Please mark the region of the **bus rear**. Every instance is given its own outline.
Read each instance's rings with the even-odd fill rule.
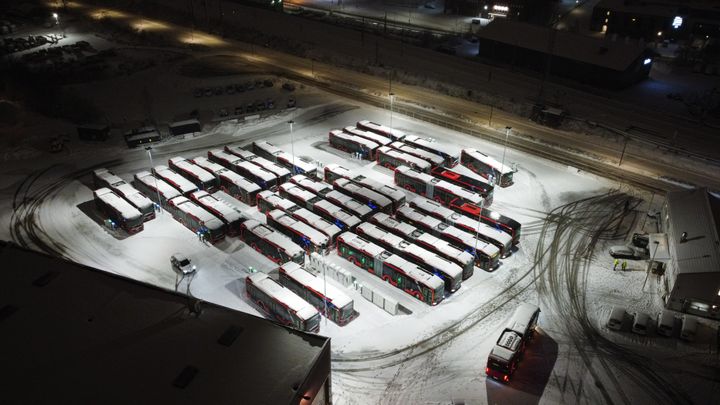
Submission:
[[[502,333],[496,344],[490,352],[486,366],[486,374],[487,376],[504,383],[508,383],[517,369],[522,347],[522,339],[520,335],[513,331],[506,329]]]

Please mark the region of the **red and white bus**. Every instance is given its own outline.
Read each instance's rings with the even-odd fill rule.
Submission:
[[[314,275],[306,271],[298,263],[290,262],[282,265],[279,269],[279,283],[289,289],[316,308],[320,313],[325,315],[329,319],[341,326],[346,324],[355,318],[358,314],[354,310],[354,303],[352,299],[338,288],[324,282]]]
[[[275,209],[279,209],[285,211],[290,208],[298,205],[293,202],[280,196],[279,195],[268,190],[265,190],[257,194],[257,207],[260,212],[264,214]]]
[[[99,169],[94,171],[93,175],[95,180],[95,184],[97,188],[105,187],[110,189],[123,198],[142,213],[144,217],[144,222],[155,218],[155,207],[153,202],[134,187],[106,169]]]
[[[400,166],[395,170],[394,177],[395,184],[405,189],[434,200],[444,204],[448,204],[452,201],[459,199],[465,202],[470,202],[481,205],[483,198],[478,194],[470,191],[458,186],[432,176],[428,174],[419,172],[406,166]]]
[[[347,127],[343,128],[343,132],[356,136],[363,138],[376,143],[380,146],[385,146],[393,141],[389,138],[376,133],[371,132],[362,130],[352,126]]]
[[[287,237],[254,219],[249,219],[241,224],[241,238],[256,251],[265,256],[275,263],[284,263],[290,261],[300,264],[304,264],[304,251]]]
[[[408,134],[401,140],[404,142],[414,147],[436,154],[444,159],[444,165],[447,167],[453,167],[458,164],[460,156],[460,152],[457,148],[429,139],[423,138],[413,135]]]
[[[367,188],[386,197],[392,201],[393,210],[397,210],[400,206],[404,205],[406,201],[406,194],[397,188],[388,185],[372,179],[371,179],[361,174],[359,175],[355,175],[348,179],[359,185]]]
[[[225,224],[227,235],[232,236],[237,236],[240,231],[240,225],[246,218],[241,212],[228,204],[220,200],[203,189],[190,194],[191,199],[203,208],[208,211],[219,219]]]
[[[333,181],[333,186],[336,190],[353,198],[365,204],[374,211],[381,211],[387,213],[393,213],[393,206],[392,201],[383,195],[376,192],[366,187],[357,184],[345,178],[341,178]]]
[[[336,164],[327,164],[324,168],[324,178],[325,182],[332,184],[335,180],[343,178],[348,179],[353,178],[352,172],[348,169],[340,165]]]
[[[345,232],[338,237],[337,249],[338,255],[359,267],[388,282],[395,287],[402,290],[429,305],[437,305],[444,297],[444,283],[439,277],[424,272],[417,266],[351,232]]]
[[[288,169],[294,174],[302,174],[315,178],[317,175],[317,168],[315,164],[301,157],[294,156],[286,152],[274,145],[266,141],[255,141],[253,144],[253,151],[257,154]]]
[[[371,160],[375,160],[377,147],[381,146],[374,142],[362,137],[351,135],[339,130],[333,130],[329,132],[329,144],[333,147],[348,153],[359,153],[362,159]]]
[[[278,185],[278,178],[272,173],[254,164],[232,154],[219,150],[208,151],[208,159],[214,162],[224,166],[247,179],[252,181],[263,189],[276,190]]]
[[[255,183],[217,163],[211,161],[204,157],[200,156],[193,159],[194,163],[214,174],[218,180],[220,189],[238,200],[253,207],[256,203],[257,195],[262,189]]]
[[[383,125],[367,120],[361,120],[356,123],[357,128],[360,128],[361,130],[373,132],[391,139],[395,142],[404,138],[406,134],[402,131]]]
[[[304,175],[300,174],[294,176],[290,178],[290,182],[291,182],[301,187],[322,197],[329,192],[333,191],[332,185],[324,182],[315,180],[314,178],[310,178]]]
[[[149,171],[142,171],[135,174],[134,179],[134,186],[156,203],[164,207],[167,207],[167,201],[180,195],[181,195],[179,191],[164,181],[151,174]],[[160,201],[158,201],[158,196],[159,194]]]
[[[399,166],[408,166],[418,171],[428,173],[431,168],[431,164],[424,160],[417,157],[393,148],[386,146],[378,147],[377,154],[377,164],[392,170]]]
[[[515,311],[503,330],[496,344],[491,351],[488,357],[486,368],[486,375],[501,382],[508,383],[516,371],[528,344],[534,337],[540,311],[539,307],[526,303],[522,303]]]
[[[269,160],[259,156],[248,150],[244,149],[237,145],[231,146],[226,145],[224,149],[227,152],[239,157],[260,167],[276,176],[278,180],[278,184],[281,184],[287,181],[291,175],[289,170]]]
[[[513,175],[515,171],[509,166],[502,163],[491,157],[472,148],[462,149],[461,160],[461,164],[478,174],[503,187],[507,187],[513,184]]]
[[[100,211],[112,221],[114,225],[123,229],[129,234],[133,234],[143,230],[144,215],[139,210],[108,188],[104,187],[94,191],[94,200],[97,207]]]
[[[478,175],[461,174],[457,168],[463,168],[463,166],[457,166],[456,169],[449,169],[442,167],[437,167],[432,169],[431,174],[438,178],[449,182],[473,192],[480,194],[484,198],[483,202],[484,206],[488,206],[492,204],[494,195],[494,186]]]
[[[363,220],[376,211],[371,208],[367,205],[362,203],[355,199],[336,190],[332,190],[324,195],[325,199],[330,202],[344,209]]]
[[[261,310],[281,324],[303,331],[317,333],[320,329],[320,315],[316,309],[311,305],[289,289],[284,287],[264,273],[255,273],[246,277],[245,281],[247,298],[252,300]]]
[[[319,231],[329,238],[328,246],[333,247],[337,237],[342,231],[338,226],[332,223],[307,209],[295,204],[292,206],[284,210],[282,210],[297,220],[306,224]]]
[[[468,203],[450,202],[452,203],[448,206],[455,211],[471,218],[475,219],[479,218],[481,222],[497,229],[503,231],[511,236],[513,245],[517,245],[520,240],[521,228],[521,224],[517,221],[492,210],[472,204]]]
[[[291,240],[304,249],[308,254],[314,252],[325,254],[328,252],[329,238],[314,228],[296,219],[284,212],[276,209],[266,213],[267,223],[281,233],[291,238]]]
[[[194,232],[203,234],[207,240],[214,244],[224,239],[226,231],[226,225],[219,219],[184,196],[178,196],[168,201],[167,208],[174,218],[186,227]]]
[[[311,218],[310,214],[315,214],[341,230],[353,229],[361,222],[358,218],[342,210],[338,207],[325,200],[313,198],[314,203],[310,204],[305,200],[299,205],[292,201],[267,191],[263,191],[258,196],[258,209],[264,213],[273,209],[280,209],[286,212],[298,212],[303,214],[296,219],[309,223],[314,222]],[[300,211],[293,207],[303,208],[301,207],[311,206],[307,213]],[[329,236],[329,234],[323,231],[324,227],[320,227],[319,229]],[[332,241],[337,237],[331,236]]]
[[[179,174],[171,170],[165,165],[158,165],[151,169],[154,175],[163,180],[169,184],[174,187],[184,195],[186,195],[190,193],[199,190],[197,186]]]
[[[433,167],[437,167],[444,164],[444,159],[438,155],[432,153],[419,148],[417,148],[399,141],[390,144],[389,146],[402,152],[416,157],[422,159],[428,163]]]
[[[218,186],[218,182],[216,178],[212,173],[184,158],[180,157],[172,157],[168,162],[169,167],[181,175],[194,184],[198,189],[207,191],[211,193],[217,190]]]

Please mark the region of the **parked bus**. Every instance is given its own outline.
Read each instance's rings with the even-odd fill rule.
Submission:
[[[363,220],[376,211],[367,205],[362,203],[355,199],[336,190],[333,190],[324,195],[326,200],[344,209]]]
[[[274,145],[266,141],[255,141],[253,144],[253,151],[258,155],[288,169],[294,174],[302,174],[315,178],[317,175],[317,168],[315,164],[301,157],[294,156],[286,152]]]
[[[429,233],[419,229],[414,226],[407,223],[398,221],[384,213],[376,213],[368,218],[368,222],[372,223],[385,230],[399,236],[411,241],[416,244],[447,259],[456,264],[462,269],[463,280],[467,279],[474,274],[474,266],[475,260],[471,254],[463,250],[456,248],[446,241],[438,238]]]
[[[304,175],[300,174],[294,176],[290,178],[290,182],[291,182],[305,189],[318,195],[319,196],[324,197],[328,192],[333,191],[332,185],[321,181],[316,180],[313,178],[309,178]]]
[[[263,189],[276,190],[278,185],[278,178],[272,173],[252,163],[229,153],[219,150],[208,151],[208,156],[209,160],[224,166],[245,178],[253,182]]]
[[[153,175],[148,171],[141,171],[134,175],[134,186],[156,203],[164,207],[167,207],[167,201],[180,195],[181,195],[179,191],[161,179]],[[158,202],[158,195],[160,199]]]
[[[329,238],[328,246],[332,247],[333,246],[338,235],[342,232],[339,226],[332,223],[307,209],[294,204],[293,206],[285,210],[283,210],[297,220],[306,224],[319,231]]]
[[[513,315],[509,320],[501,334],[496,344],[491,351],[489,355],[486,367],[486,375],[496,380],[508,383],[517,369],[518,365],[529,342],[533,339],[540,312],[539,307],[526,303],[522,303],[515,311]]]
[[[306,208],[330,221],[341,229],[346,229],[347,225],[353,227],[361,221],[340,208],[313,193],[302,188],[292,183],[282,184],[279,191],[281,196],[286,198],[301,206]]]
[[[484,206],[489,206],[492,204],[494,196],[494,186],[478,176],[478,177],[463,174],[455,169],[449,169],[442,167],[436,167],[431,170],[431,174],[436,177],[473,192],[480,194],[484,198],[483,202]]]
[[[306,271],[298,263],[291,262],[280,265],[279,272],[279,283],[289,289],[316,308],[318,311],[337,324],[342,326],[354,319],[357,313],[354,310],[354,302],[349,296],[334,286],[324,282],[314,275]]]
[[[308,209],[312,209],[314,203],[322,199],[315,194],[293,183],[281,184],[278,191],[281,196],[299,205]]]
[[[168,164],[170,168],[178,173],[194,184],[199,189],[208,191],[210,194],[217,190],[218,186],[218,182],[216,178],[212,173],[184,158],[180,157],[175,157],[168,160]]]
[[[338,130],[333,130],[329,132],[329,144],[333,147],[348,153],[359,153],[362,159],[371,160],[375,160],[376,150],[379,146],[378,144],[364,138],[348,134]]]
[[[470,191],[458,186],[432,176],[428,174],[419,172],[406,166],[400,166],[395,170],[394,177],[395,184],[410,191],[447,205],[452,201],[459,199],[465,202],[469,202],[477,204],[481,204],[483,200],[479,194]]]
[[[304,251],[287,237],[254,219],[249,219],[241,224],[241,238],[256,251],[265,256],[275,263],[284,263],[290,261],[300,264],[304,264]]]
[[[491,210],[473,204],[454,201],[450,203],[449,207],[457,212],[474,219],[480,218],[480,221],[490,226],[503,231],[511,236],[513,245],[517,245],[519,243],[521,231],[521,225],[518,221]]]
[[[360,128],[361,130],[373,132],[380,135],[387,137],[394,141],[402,140],[406,134],[404,132],[399,130],[395,129],[373,122],[366,120],[361,120],[356,123],[357,128]]]
[[[367,188],[386,197],[392,201],[393,206],[393,210],[397,210],[400,206],[404,205],[406,201],[406,194],[397,188],[387,185],[375,180],[373,180],[363,175],[355,175],[348,179],[359,185]]]
[[[203,156],[192,159],[194,163],[214,174],[218,180],[220,189],[238,200],[248,205],[252,206],[256,205],[257,195],[262,189],[255,183],[217,163],[213,162]]]
[[[326,200],[316,201],[313,207],[312,211],[324,218],[333,223],[341,229],[345,231],[354,229],[361,221],[359,218],[343,210],[339,207]]]
[[[462,149],[461,160],[461,164],[478,174],[503,187],[507,187],[513,184],[513,175],[515,171],[507,165],[503,164],[495,159],[472,148]]]
[[[268,190],[265,190],[257,194],[257,207],[260,212],[264,214],[275,209],[279,209],[286,212],[289,208],[297,206],[294,202],[280,196],[279,195]]]
[[[178,196],[168,201],[167,210],[171,213],[174,218],[186,227],[194,232],[203,234],[206,240],[214,244],[224,239],[226,230],[225,224],[219,219],[184,196]]]
[[[493,245],[478,239],[472,234],[445,223],[436,218],[424,214],[408,206],[401,208],[396,214],[397,218],[430,233],[438,238],[446,241],[452,245],[467,252],[475,257],[475,264],[485,270],[491,271],[499,266],[500,250]]]
[[[289,289],[284,287],[264,273],[255,273],[246,277],[245,281],[247,298],[251,300],[264,312],[282,324],[302,331],[309,332],[318,333],[320,329],[320,315],[316,309],[311,305]]]
[[[392,142],[392,140],[384,136],[371,132],[362,130],[352,126],[347,127],[343,128],[343,132],[366,139],[370,141],[374,142],[380,146],[384,146]]]
[[[422,149],[398,141],[390,144],[389,146],[394,149],[421,159],[429,163],[432,167],[436,167],[440,166],[444,164],[444,159],[438,155],[432,153]]]
[[[423,198],[417,198],[410,203],[411,207],[415,208],[427,214],[437,218],[466,231],[477,235],[478,238],[494,245],[500,249],[502,257],[509,256],[512,252],[513,241],[510,235],[495,227],[464,215],[459,214],[449,209],[434,201]]]
[[[232,236],[237,236],[240,231],[240,225],[246,218],[241,212],[228,204],[218,199],[218,198],[204,190],[200,190],[191,194],[190,198],[196,203],[219,219],[225,224],[227,235]]]
[[[325,182],[332,184],[336,180],[342,178],[349,179],[353,176],[350,170],[340,165],[336,164],[327,164],[324,168],[324,178]]]
[[[179,174],[171,170],[165,165],[156,165],[152,170],[153,174],[159,178],[163,180],[181,192],[182,195],[186,195],[190,193],[198,190],[198,187],[188,180]]]
[[[112,221],[114,225],[123,229],[129,234],[133,234],[143,230],[144,215],[139,210],[108,188],[103,187],[94,191],[94,198],[97,208]]]
[[[431,167],[431,164],[424,160],[396,149],[386,146],[378,147],[377,154],[377,163],[391,170],[395,170],[399,166],[408,166],[418,171],[426,173],[430,171]]]
[[[373,224],[369,223],[364,223],[355,228],[355,233],[371,241],[409,261],[417,265],[428,273],[433,274],[441,278],[445,285],[445,291],[449,294],[453,293],[461,287],[462,279],[462,269],[457,265],[442,257],[408,241],[397,235],[389,233]]]
[[[338,207],[322,199],[312,198],[315,203],[309,203],[303,199],[300,205],[295,204],[295,202],[272,193],[268,191],[264,191],[258,195],[258,209],[264,213],[273,209],[280,209],[286,212],[298,212],[292,207],[310,207],[308,211],[317,215],[342,230],[352,229],[361,222],[358,218],[343,211]],[[311,218],[306,213],[302,218],[298,217],[299,221],[305,218]],[[334,241],[335,237],[331,237]]]
[[[284,212],[278,209],[266,213],[267,223],[281,233],[291,238],[291,240],[302,247],[308,254],[314,252],[323,254],[327,254],[329,239],[328,237],[312,227],[296,219]]]
[[[334,181],[333,186],[336,190],[353,198],[365,204],[373,210],[388,213],[393,213],[393,208],[392,202],[387,197],[365,187],[356,184],[348,179],[341,178]]]
[[[444,283],[439,277],[424,272],[420,268],[397,255],[391,253],[351,232],[345,232],[338,237],[337,249],[338,255],[359,267],[388,282],[395,287],[404,291],[429,305],[437,305],[444,297]]]
[[[244,149],[238,146],[229,146],[225,145],[225,151],[239,157],[260,167],[276,176],[279,184],[285,183],[291,175],[289,170],[269,160],[259,156],[252,152]]]
[[[453,167],[458,164],[460,156],[460,152],[454,147],[435,141],[408,134],[403,139],[404,142],[412,146],[432,153],[442,157],[444,160],[444,166],[449,167]]]
[[[96,188],[106,187],[110,189],[119,196],[123,198],[143,214],[144,222],[155,218],[155,208],[153,202],[134,187],[106,169],[98,169],[93,172]]]

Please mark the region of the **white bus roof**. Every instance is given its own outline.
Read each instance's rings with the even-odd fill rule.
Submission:
[[[100,169],[94,171],[94,175],[102,180],[111,186],[119,185],[126,182],[118,176],[108,170],[104,168]]]
[[[118,194],[129,200],[132,205],[138,208],[142,208],[149,207],[153,206],[153,202],[130,184],[123,182],[123,183],[112,187]]]
[[[217,163],[210,161],[207,157],[199,156],[192,159],[195,164],[212,173],[213,173],[217,176],[221,171],[227,171],[228,169],[221,165]]]
[[[342,308],[353,304],[353,300],[338,288],[330,284],[325,283],[317,277],[303,269],[298,263],[292,262],[288,262],[280,266],[281,271],[283,271],[291,278],[300,284],[323,295],[338,308]]]
[[[203,190],[192,193],[193,198],[199,201],[201,205],[206,206],[213,210],[218,212],[227,222],[233,222],[244,219],[245,217],[242,213],[228,204]]]
[[[338,236],[346,243],[350,246],[354,248],[362,251],[368,254],[374,258],[378,256],[386,250],[383,248],[361,237],[354,233],[350,232],[346,232]]]
[[[297,206],[297,204],[274,193],[268,190],[264,190],[257,194],[259,197],[267,201],[275,207],[277,207],[282,210],[287,210],[293,207]]]
[[[270,154],[275,155],[276,155],[283,151],[278,147],[277,146],[266,141],[254,141],[253,143],[254,147],[257,147],[264,150]]]
[[[335,190],[333,190],[325,194],[325,198],[334,200],[341,205],[346,208],[352,211],[357,213],[362,216],[364,216],[372,212],[372,209],[366,205],[358,201],[353,198]]]
[[[418,236],[417,240],[427,243],[429,245],[435,246],[438,250],[442,251],[446,254],[455,258],[465,264],[473,263],[473,256],[469,253],[463,250],[458,249],[453,246],[446,241],[438,238],[429,233],[425,232]]]
[[[424,138],[415,135],[407,134],[403,139],[403,141],[413,144],[424,146],[441,152],[445,154],[456,158],[460,156],[460,151],[459,149],[446,144]]]
[[[443,271],[453,278],[461,277],[463,271],[458,265],[442,257],[435,253],[415,244],[410,243],[404,247],[404,250],[409,253],[422,258],[429,265],[435,268]]]
[[[167,181],[171,185],[177,188],[184,194],[198,189],[198,187],[194,184],[177,173],[171,170],[166,166],[162,165],[158,165],[153,168],[155,175]]]
[[[521,303],[516,309],[507,324],[506,329],[512,330],[516,332],[522,336],[526,334],[530,322],[535,312],[540,310],[537,306],[526,303]]]
[[[312,227],[292,217],[283,211],[278,209],[268,212],[268,216],[291,230],[299,232],[309,239],[312,243],[319,246],[322,245],[327,245],[329,242],[329,238],[324,234]]]
[[[282,190],[301,199],[306,202],[318,196],[313,193],[306,190],[296,184],[292,183],[283,183],[278,187]]]
[[[387,214],[382,212],[374,213],[371,219],[375,220],[376,222],[384,225],[388,227],[396,230],[405,235],[409,236],[418,231],[416,227],[410,224],[403,222],[401,222],[391,217]]]
[[[266,225],[254,219],[248,219],[244,224],[246,228],[259,237],[268,241],[283,249],[291,258],[303,253],[303,250],[288,237],[280,233],[275,231]]]
[[[392,140],[382,135],[375,133],[367,131],[362,130],[358,128],[351,126],[343,128],[343,131],[352,135],[368,139],[382,146],[388,144],[392,142]]]
[[[383,195],[366,187],[358,185],[347,179],[343,178],[335,180],[339,187],[346,189],[352,193],[360,195],[379,204],[383,206],[391,205],[392,203],[390,199]]]
[[[415,155],[423,159],[431,160],[434,165],[438,166],[444,164],[444,159],[438,155],[432,153],[422,149],[414,147],[411,145],[404,143],[400,141],[397,141],[390,144],[389,146],[393,148],[397,149],[409,154]]]
[[[94,191],[95,197],[101,200],[106,204],[114,209],[126,220],[136,219],[142,217],[143,215],[140,211],[125,200],[109,189],[104,187]]]
[[[428,213],[439,215],[439,216],[448,220],[455,212],[440,204],[435,201],[419,196],[412,200],[412,202],[419,210],[424,211]]]
[[[225,169],[217,173],[219,178],[223,178],[234,184],[244,190],[250,193],[261,190],[261,187],[255,183],[247,179],[239,174],[234,172],[230,170]]]
[[[444,287],[444,282],[437,276],[426,272],[417,265],[406,260],[397,255],[392,255],[384,261],[387,263],[397,267],[407,274],[411,279],[424,284],[434,290]]]
[[[392,148],[388,146],[383,146],[379,148],[378,147],[378,151],[402,161],[411,163],[424,170],[429,170],[431,166],[427,161],[417,157],[405,152]]]
[[[154,191],[154,193],[156,189],[167,200],[171,199],[180,195],[180,192],[162,179],[155,176],[148,171],[142,171],[135,174],[135,179],[139,182],[143,184]]]
[[[255,273],[248,276],[256,287],[263,292],[274,299],[286,305],[303,320],[308,320],[314,317],[319,316],[319,312],[310,304],[297,295],[289,289],[284,287],[272,279],[266,273]]]
[[[351,171],[343,166],[342,166],[338,164],[327,164],[324,169],[336,174],[340,175],[342,177],[351,177],[352,175]]]
[[[444,234],[449,235],[463,242],[466,246],[475,248],[479,251],[491,257],[494,257],[500,253],[499,248],[496,246],[479,239],[476,239],[474,235],[469,233],[454,226],[442,223],[438,225],[438,229]]]
[[[399,139],[405,137],[405,132],[395,129],[389,127],[384,125],[367,120],[361,120],[356,124],[360,127],[364,127],[371,131],[381,134],[390,134],[394,137]]]
[[[215,179],[215,177],[212,173],[186,159],[181,157],[174,157],[169,160],[181,170],[188,172],[198,179],[199,181],[204,182],[211,181]]]
[[[397,188],[384,184],[360,174],[352,177],[352,180],[361,184],[362,185],[395,201],[404,201],[406,197],[405,193]]]
[[[221,149],[213,149],[208,152],[209,156],[213,156],[217,158],[225,161],[229,164],[234,164],[240,161],[243,161],[242,158],[229,153]]]
[[[522,339],[517,334],[512,331],[505,330],[501,335],[497,343],[491,351],[491,355],[506,362],[511,361],[513,356],[517,350]]]
[[[368,222],[360,224],[357,228],[355,232],[362,235],[367,235],[371,238],[382,241],[393,246],[398,246],[406,240],[394,234],[387,232],[373,224]]]
[[[309,162],[299,157],[295,156],[294,163],[293,160],[293,155],[284,151],[275,145],[269,142],[265,141],[255,141],[254,143],[255,147],[263,150],[269,154],[274,155],[277,159],[281,159],[300,168],[306,172],[318,169],[312,162]]]
[[[318,215],[300,206],[297,206],[288,210],[295,217],[299,217],[301,222],[305,222],[314,228],[320,231],[324,234],[332,238],[341,232],[341,229]]]
[[[479,233],[500,243],[504,246],[510,247],[512,240],[512,236],[509,234],[485,223],[461,214],[453,212],[453,216],[450,216],[449,221],[455,225],[462,224],[466,227],[475,230]]]
[[[462,151],[481,162],[497,170],[502,174],[505,174],[515,172],[512,168],[507,165],[505,165],[493,158],[473,148],[467,148]]]
[[[431,184],[436,188],[444,189],[450,192],[468,202],[478,205],[482,205],[483,199],[481,195],[454,184],[428,174],[417,171],[407,166],[399,166],[396,171],[426,184]],[[429,199],[437,208],[434,210],[444,216],[450,215],[453,211]]]
[[[375,142],[372,141],[365,138],[354,135],[349,134],[339,130],[333,130],[329,132],[333,136],[344,139],[349,141],[358,143],[368,148],[369,149],[373,150],[380,146]]]
[[[347,226],[351,228],[355,226],[361,222],[359,218],[353,215],[348,213],[330,202],[326,200],[320,200],[315,203],[315,207],[322,209],[329,213],[333,217],[347,224]]]
[[[438,219],[422,213],[406,205],[398,209],[398,212],[413,221],[420,222],[431,228],[435,228],[443,222]]]
[[[213,215],[184,196],[179,196],[170,200],[170,204],[176,207],[183,212],[193,216],[202,222],[204,226],[211,230],[222,228],[224,225],[222,221]]]
[[[265,182],[274,180],[277,178],[276,175],[253,163],[252,162],[240,159],[239,161],[235,161],[233,164],[238,167],[244,168],[249,172],[258,177]]]
[[[290,171],[285,168],[250,151],[244,149],[239,146],[235,145],[233,146],[226,146],[230,153],[234,154],[272,173],[277,177],[290,176]]]
[[[324,182],[317,181],[313,180],[302,174],[298,174],[290,178],[292,182],[304,188],[317,194],[325,194],[322,192],[327,192],[332,190],[332,186]]]

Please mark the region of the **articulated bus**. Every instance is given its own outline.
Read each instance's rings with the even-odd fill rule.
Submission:
[[[110,189],[118,195],[122,197],[142,213],[145,221],[147,221],[155,218],[155,208],[153,202],[134,187],[123,180],[106,169],[99,169],[94,171],[93,175],[95,180],[95,184],[97,188],[105,187]]]
[[[481,195],[484,199],[483,204],[485,206],[489,206],[493,203],[494,190],[494,186],[478,176],[478,177],[463,174],[454,169],[449,169],[442,167],[436,167],[432,169],[431,174],[436,177]]]
[[[247,298],[251,300],[264,312],[282,324],[303,331],[316,333],[320,331],[320,315],[315,308],[293,292],[272,279],[267,274],[261,273],[255,273],[246,277],[245,281]]]
[[[336,164],[327,164],[324,168],[324,178],[325,182],[332,184],[335,180],[343,178],[349,179],[353,176],[350,170],[340,165]]]
[[[133,234],[142,231],[144,227],[144,216],[139,210],[108,188],[103,187],[94,191],[94,200],[97,208],[115,224],[123,229],[129,234]]]
[[[392,142],[392,140],[384,136],[371,132],[362,130],[352,126],[347,127],[343,128],[343,132],[356,136],[363,138],[376,143],[380,146],[385,146]]]
[[[310,206],[309,212],[316,214],[327,221],[333,224],[342,230],[354,229],[360,222],[358,218],[344,211],[327,201],[319,199],[313,198],[314,204],[308,204],[305,200],[299,206],[292,201],[267,191],[258,194],[258,209],[264,213],[273,209],[280,209],[286,212],[290,212],[293,207]],[[305,215],[302,217],[310,217]],[[303,220],[303,218],[297,219]]]
[[[212,161],[219,164],[252,181],[263,189],[276,190],[278,185],[278,179],[276,175],[250,162],[229,153],[219,150],[208,151],[208,158]]]
[[[336,218],[318,213],[317,204],[321,200],[313,195],[309,200],[303,199],[297,199],[290,195],[279,196],[268,192],[262,192],[258,197],[258,209],[262,212],[266,214],[271,210],[278,209],[290,215],[295,219],[304,223],[319,231],[329,238],[328,246],[333,246],[338,235],[343,229],[342,223],[339,223]],[[287,183],[281,186],[281,194],[289,186],[294,186],[293,184]],[[303,208],[308,206],[309,209]],[[292,197],[289,199],[284,197]]]
[[[472,148],[462,149],[461,160],[461,164],[476,173],[503,187],[507,187],[513,184],[513,175],[515,171],[509,166],[497,161],[497,160]]]
[[[291,183],[281,184],[278,191],[281,196],[305,208],[312,209],[314,203],[322,199],[313,193],[304,189],[296,184]]]
[[[333,246],[338,235],[342,232],[341,228],[309,210],[298,205],[294,205],[283,211],[295,218],[295,219],[304,223],[319,231],[329,238],[328,246],[332,247]]]
[[[225,224],[219,219],[184,196],[178,196],[168,201],[167,209],[177,221],[195,233],[199,232],[204,234],[207,240],[214,244],[224,239],[226,230]]]
[[[425,231],[430,233],[440,239],[447,241],[452,245],[464,250],[474,256],[476,265],[485,270],[490,271],[498,267],[499,263],[500,251],[496,246],[475,238],[476,237],[472,234],[445,223],[436,218],[424,214],[408,206],[401,208],[396,214],[398,218],[420,228]]]
[[[262,189],[257,184],[230,170],[221,165],[211,161],[206,158],[201,156],[193,159],[194,163],[214,174],[218,180],[220,189],[238,200],[253,207],[256,203],[257,195]]]
[[[180,157],[175,157],[168,160],[169,167],[193,183],[198,189],[208,191],[210,194],[217,190],[218,186],[218,182],[216,178],[212,173],[184,158]]]
[[[463,201],[478,204],[482,204],[482,197],[478,194],[425,173],[421,173],[406,166],[400,166],[395,170],[394,177],[395,184],[403,188],[439,202],[443,204],[448,204],[452,201],[459,199]]]
[[[522,303],[515,311],[513,315],[508,321],[496,344],[491,351],[489,355],[485,371],[488,376],[501,382],[508,383],[515,372],[521,359],[528,343],[533,339],[540,312],[539,307],[526,303]]]
[[[521,231],[521,225],[518,221],[491,210],[472,204],[454,201],[450,203],[449,207],[457,212],[474,219],[480,218],[480,221],[490,226],[503,231],[511,236],[513,245],[517,245],[519,243]]]
[[[290,178],[290,182],[291,182],[305,189],[318,195],[319,196],[324,197],[328,192],[333,191],[332,185],[306,177],[305,175],[300,174],[294,176]]]
[[[458,265],[462,270],[463,280],[467,279],[474,274],[474,264],[475,260],[471,254],[463,250],[456,248],[446,241],[442,240],[407,223],[398,221],[384,213],[377,213],[368,218],[368,222],[374,224],[387,231],[411,241],[420,246],[445,258]]]
[[[289,289],[316,308],[319,312],[337,324],[343,326],[355,318],[357,314],[354,310],[354,303],[352,299],[339,289],[324,282],[314,275],[306,271],[298,263],[291,262],[280,265],[279,272],[279,283]]]
[[[367,131],[373,132],[377,134],[382,135],[395,141],[402,140],[406,134],[402,131],[395,129],[367,120],[361,120],[356,123],[357,128]]]
[[[393,212],[393,208],[392,201],[386,197],[366,187],[360,186],[349,180],[341,177],[333,182],[333,187],[338,191],[366,204],[370,208],[377,211],[381,211],[389,214]]]
[[[495,227],[464,215],[459,214],[443,206],[435,201],[429,200],[421,197],[411,201],[410,206],[439,219],[447,223],[469,232],[476,234],[478,238],[494,245],[499,248],[503,257],[509,256],[512,252],[513,239],[510,235]]]
[[[167,207],[167,201],[180,195],[181,195],[179,191],[164,181],[151,174],[149,171],[142,171],[134,174],[134,186],[156,203],[164,207]],[[158,202],[158,195],[160,199]]]
[[[255,141],[253,144],[253,150],[257,155],[261,156],[286,168],[294,174],[302,174],[315,178],[317,175],[317,168],[315,164],[301,157],[294,156],[286,152],[274,145],[266,141]]]
[[[391,253],[351,232],[345,232],[338,237],[337,249],[338,255],[359,267],[388,282],[395,287],[404,291],[429,305],[437,305],[444,297],[444,283],[439,277],[424,272],[420,268],[397,255]]]
[[[237,236],[240,231],[240,225],[246,218],[242,213],[233,207],[210,194],[207,191],[202,190],[194,192],[189,197],[196,203],[219,219],[225,224],[227,235],[232,236]]]
[[[449,167],[453,167],[458,164],[460,156],[460,152],[457,148],[431,140],[408,134],[402,140],[406,143],[414,147],[436,154],[444,159],[444,166]]]
[[[308,253],[316,252],[325,255],[327,252],[329,241],[328,237],[312,227],[296,219],[284,212],[278,209],[266,213],[267,223],[281,233],[291,238],[292,241],[299,245]]]
[[[159,178],[163,179],[166,182],[180,191],[182,195],[186,195],[190,193],[199,190],[197,186],[179,174],[171,170],[167,166],[161,165],[156,165],[152,170],[153,174]]]
[[[377,156],[377,164],[385,167],[391,170],[395,170],[399,166],[406,165],[418,171],[426,173],[430,171],[431,167],[431,164],[424,160],[396,149],[386,146],[378,147]]]
[[[341,229],[345,229],[349,227],[353,227],[360,222],[359,219],[347,213],[340,208],[309,191],[306,190],[292,183],[287,183],[280,186],[280,196],[288,199],[301,206],[306,208],[319,215],[331,222]]]
[[[362,137],[351,135],[339,130],[333,130],[329,132],[329,142],[331,146],[347,153],[359,153],[362,159],[371,160],[375,160],[376,151],[379,146],[378,144]]]
[[[397,210],[400,206],[404,205],[406,201],[406,194],[397,188],[393,187],[371,179],[363,175],[355,175],[348,179],[359,185],[367,188],[386,197],[392,201],[393,206],[393,210]]]
[[[265,256],[275,263],[284,263],[290,261],[300,264],[304,264],[304,250],[294,243],[289,238],[254,219],[249,219],[241,224],[241,238],[256,251]]]
[[[257,207],[260,212],[264,214],[275,209],[279,209],[285,211],[287,211],[289,208],[297,206],[295,203],[276,194],[268,190],[265,190],[257,194]]]
[[[378,227],[370,223],[364,223],[355,228],[355,233],[371,241],[411,262],[417,265],[428,273],[433,274],[441,278],[445,285],[445,291],[449,294],[453,293],[461,287],[462,279],[462,269],[456,264],[402,238],[394,234],[389,233]]]
[[[252,152],[244,149],[239,146],[228,146],[226,145],[224,149],[228,153],[232,154],[256,165],[276,176],[278,180],[278,184],[281,184],[287,181],[291,175],[289,170],[269,160],[259,156]]]
[[[335,190],[332,190],[324,195],[326,200],[347,210],[347,211],[363,220],[376,211],[367,205],[362,203],[347,195]]]
[[[390,147],[402,152],[423,160],[430,164],[432,167],[436,167],[440,166],[444,164],[444,159],[438,155],[432,153],[412,146],[399,141],[389,144]]]

